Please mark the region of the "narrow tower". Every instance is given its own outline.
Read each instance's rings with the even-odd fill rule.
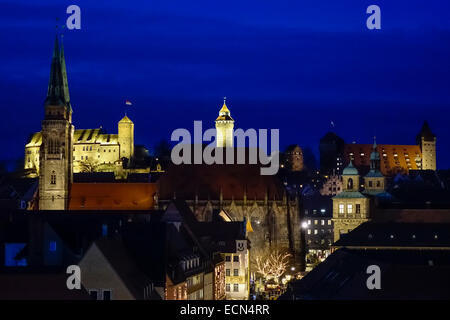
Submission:
[[[128,160],[132,160],[134,153],[134,124],[126,115],[118,122],[118,140],[120,147],[120,158],[127,158]]]
[[[224,98],[224,102],[222,107],[219,112],[219,115],[215,122],[216,128],[216,147],[233,147],[234,120],[231,116],[230,112],[226,105],[226,98]]]
[[[55,41],[50,74],[47,96],[44,104],[45,112],[44,119],[42,122],[42,142],[40,150],[39,191],[39,210],[64,210],[68,208],[69,192],[73,177],[72,168],[72,162],[73,138],[74,128],[72,124],[72,111],[68,87],[67,77],[64,54],[62,43],[60,48],[57,35]]]
[[[429,126],[427,121],[424,121],[422,128],[416,138],[416,143],[420,146],[422,154],[422,170],[436,170],[436,136],[432,132]]]
[[[385,178],[380,171],[380,155],[377,149],[376,138],[374,137],[373,149],[370,155],[370,170],[364,178],[365,190],[369,193],[375,194],[379,193],[384,192],[385,188]]]

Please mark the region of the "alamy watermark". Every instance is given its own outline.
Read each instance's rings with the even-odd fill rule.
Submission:
[[[262,164],[260,171],[261,175],[275,175],[279,169],[279,129],[270,129],[270,147],[271,151],[269,155],[266,153],[268,150],[268,129],[249,129],[245,131],[241,129],[234,130],[232,139],[236,141],[235,147],[233,146],[218,147],[216,140],[216,129],[212,128],[208,129],[203,133],[202,125],[202,121],[194,121],[194,136],[192,141],[191,134],[187,129],[181,128],[174,130],[171,136],[171,141],[179,142],[172,148],[171,157],[172,162],[177,165],[182,164],[206,164],[210,165],[215,164],[236,164]],[[202,147],[204,142],[210,142],[206,147]],[[248,141],[250,147],[246,149],[246,141]]]

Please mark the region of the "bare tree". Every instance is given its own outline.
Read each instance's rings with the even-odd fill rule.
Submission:
[[[261,276],[267,280],[274,279],[278,283],[281,276],[285,273],[288,266],[290,262],[291,254],[287,252],[282,252],[276,249],[272,251],[269,247],[258,251],[254,253],[254,258],[256,270]]]

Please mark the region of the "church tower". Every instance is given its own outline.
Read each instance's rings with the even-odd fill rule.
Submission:
[[[420,132],[416,138],[416,143],[420,146],[422,154],[422,170],[436,170],[436,136],[432,132],[429,126],[427,121],[425,121]]]
[[[373,194],[382,193],[385,189],[385,178],[380,171],[380,155],[377,149],[376,138],[374,137],[373,149],[370,155],[370,170],[364,178],[364,182],[366,192]]]
[[[361,224],[369,220],[369,199],[360,192],[359,191],[360,187],[358,170],[354,167],[351,159],[349,164],[343,171],[342,177],[343,181],[343,191],[334,197],[332,198],[333,206],[333,219],[332,219],[334,226],[334,241],[336,241],[344,234],[349,232]]]
[[[64,210],[68,208],[69,192],[73,177],[72,168],[72,157],[74,128],[72,124],[72,110],[68,87],[67,76],[63,46],[62,41],[60,48],[57,35],[55,41],[50,74],[47,96],[44,103],[45,114],[42,123],[42,143],[40,147],[39,193],[39,210]]]
[[[120,158],[126,158],[131,161],[134,156],[134,124],[126,115],[118,122],[118,140],[120,147]]]
[[[234,129],[234,120],[231,116],[230,112],[226,105],[226,101],[224,97],[224,102],[222,107],[219,112],[219,115],[215,122],[216,128],[216,147],[233,147]]]

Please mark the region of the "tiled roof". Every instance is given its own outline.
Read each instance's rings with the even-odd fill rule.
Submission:
[[[259,165],[231,165],[223,164],[205,165],[207,164],[195,165],[183,164],[181,165],[172,165],[167,169],[165,173],[158,181],[160,193],[160,199],[172,199],[175,193],[177,198],[190,199],[194,199],[197,192],[199,199],[219,199],[221,190],[223,195],[223,200],[242,200],[245,191],[249,200],[253,199],[264,200],[267,191],[269,200],[281,200],[283,195],[283,186],[276,176],[261,175]]]
[[[332,245],[335,247],[350,247],[373,248],[380,247],[403,248],[419,247],[424,248],[450,248],[450,223],[410,223],[388,222],[384,223],[368,222],[359,226],[351,232],[345,235]]]
[[[78,129],[74,131],[73,142],[75,144],[91,143],[110,144],[118,144],[118,134],[109,134],[103,133],[103,131],[100,127],[95,129]],[[32,135],[30,139],[26,145],[26,147],[39,147],[42,143],[42,132],[37,132]]]
[[[69,210],[147,210],[154,208],[154,196],[157,191],[157,185],[152,183],[73,183],[71,189],[69,205]]]
[[[337,195],[333,197],[335,198],[366,198],[361,192],[355,191],[344,191],[340,193]]]
[[[420,169],[415,160],[420,160],[422,156],[420,148],[418,145],[378,145],[377,150],[381,156],[380,165],[380,171],[385,176],[391,176],[401,171],[406,172],[409,170],[415,170]],[[373,144],[346,144],[344,150],[344,156],[347,164],[352,157],[355,168],[356,166],[361,174],[369,170],[370,162],[370,155],[373,148]]]

